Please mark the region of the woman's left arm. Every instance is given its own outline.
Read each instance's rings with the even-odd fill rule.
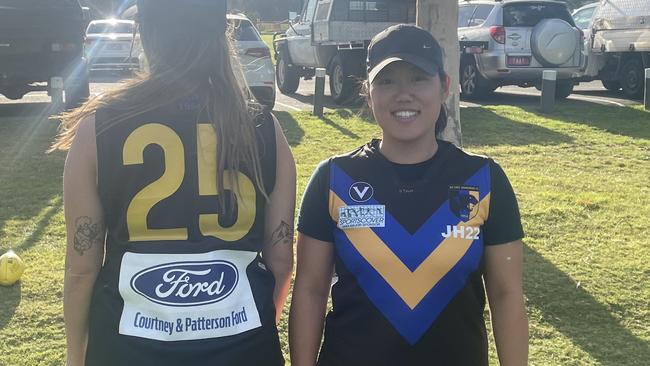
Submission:
[[[275,286],[273,295],[276,312],[276,322],[280,321],[286,299],[288,295],[293,267],[293,242],[296,181],[296,171],[294,159],[286,139],[278,122],[274,118],[276,137],[276,178],[275,187],[269,198],[266,206],[265,221],[265,242],[263,250],[263,259],[275,278]]]
[[[520,239],[506,244],[486,246],[485,256],[486,260],[485,281],[487,294],[490,306],[490,312],[497,351],[501,366],[522,366],[527,365],[528,353],[528,322],[525,308],[522,279],[523,267],[523,245]]]

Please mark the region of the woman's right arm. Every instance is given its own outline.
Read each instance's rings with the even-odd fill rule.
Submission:
[[[67,346],[67,366],[83,366],[87,342],[88,324],[88,317],[93,287],[102,263],[104,252],[105,226],[103,222],[102,209],[97,189],[96,151],[94,117],[90,117],[81,122],[67,157],[64,170],[64,204],[67,235],[67,242],[64,285],[64,312]]]
[[[323,332],[324,318],[332,280],[334,251],[332,243],[321,241],[299,232],[297,243],[297,269],[292,298],[289,323],[289,339],[292,366],[315,366]]]

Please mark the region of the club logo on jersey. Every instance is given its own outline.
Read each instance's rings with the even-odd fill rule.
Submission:
[[[449,186],[449,207],[452,213],[458,218],[466,222],[475,217],[478,213],[480,198],[479,187],[473,186],[455,185],[453,186]]]
[[[360,203],[366,202],[372,198],[374,194],[374,190],[371,185],[365,182],[356,182],[350,186],[349,193],[350,198],[354,201]]]
[[[236,287],[239,280],[239,274],[235,265],[227,261],[219,260],[210,261],[169,263],[147,268],[137,273],[131,280],[131,288],[137,293],[151,301],[159,304],[178,307],[204,305],[218,302],[228,297]]]

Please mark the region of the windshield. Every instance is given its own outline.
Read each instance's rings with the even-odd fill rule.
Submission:
[[[251,22],[245,20],[241,20],[235,19],[233,20],[229,20],[229,24],[234,28],[234,37],[236,41],[260,41],[261,39],[259,35],[254,27]]]
[[[134,23],[93,23],[88,26],[87,34],[117,33],[125,33],[132,34],[134,29]]]
[[[539,23],[542,19],[561,19],[574,26],[574,23],[566,7],[560,4],[536,3],[518,3],[504,6],[503,11],[503,25],[506,27],[533,27]]]

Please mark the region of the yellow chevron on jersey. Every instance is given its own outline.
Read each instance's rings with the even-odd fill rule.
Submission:
[[[411,309],[415,308],[429,291],[462,259],[475,239],[450,237],[445,238],[413,272],[404,263],[371,228],[354,228],[345,230],[345,234],[354,247],[394,290]],[[486,220],[489,211],[490,193],[479,202],[477,215],[467,222],[460,221],[456,226],[461,227],[478,227]],[[339,208],[347,205],[334,191],[330,191],[330,215],[334,221],[338,222]]]
[[[382,184],[386,177],[379,177],[375,180],[365,174],[360,181],[356,179],[357,172],[352,167],[347,171],[333,162],[330,166],[329,199],[329,213],[336,226],[334,230],[334,241],[337,255],[352,274],[365,295],[403,337],[411,344],[417,342],[452,300],[466,285],[470,275],[479,269],[484,250],[481,228],[489,216],[491,192],[490,166],[486,163],[476,166],[473,174],[458,181],[450,181],[446,191],[438,190],[434,192],[424,189],[420,192],[424,196],[434,194],[439,195],[439,203],[419,215],[426,215],[425,221],[409,231],[401,220],[417,219],[416,216],[393,216],[390,203],[395,194],[384,190],[396,189],[392,184]],[[342,228],[338,225],[340,208],[347,208],[346,212],[361,204],[369,206],[384,205],[384,225]],[[363,190],[355,191],[354,187],[360,188],[360,183],[373,187],[374,195],[364,195],[363,200],[358,199]]]

